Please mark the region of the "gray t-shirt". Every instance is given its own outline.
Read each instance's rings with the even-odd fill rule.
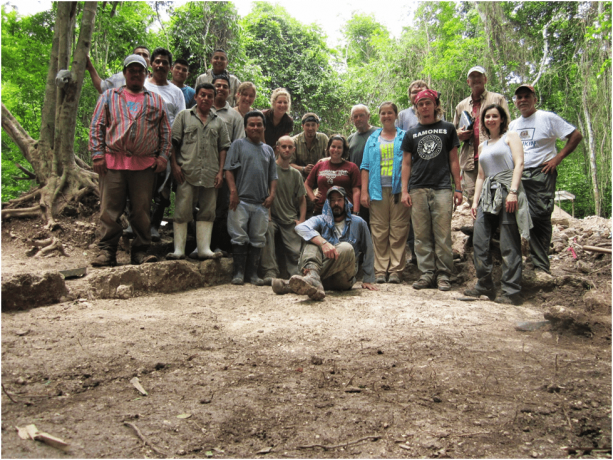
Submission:
[[[271,207],[271,216],[274,221],[283,224],[291,224],[298,219],[299,209],[297,206],[298,199],[306,195],[304,184],[301,173],[296,169],[290,166],[288,169],[284,169],[277,165],[277,170],[278,180],[275,198]]]
[[[349,160],[357,165],[358,169],[360,169],[363,157],[363,154],[366,142],[372,133],[378,129],[378,127],[373,126],[367,131],[363,133],[356,132],[350,135],[348,139],[349,149]]]
[[[166,85],[159,86],[147,79],[145,82],[145,86],[148,90],[160,95],[163,99],[166,105],[171,126],[173,125],[175,117],[182,111],[186,110],[185,99],[181,90],[177,86],[170,82]]]
[[[261,142],[257,145],[253,143],[247,138],[235,140],[228,151],[224,167],[224,171],[234,171],[236,185],[240,200],[252,204],[262,204],[269,195],[269,186],[272,181],[278,179],[274,152],[271,147]]]
[[[481,152],[479,156],[479,164],[483,171],[486,177],[492,177],[502,171],[510,170],[514,169],[514,164],[510,147],[506,142],[507,135],[505,133],[497,142],[492,145],[489,144],[489,140],[484,141]]]

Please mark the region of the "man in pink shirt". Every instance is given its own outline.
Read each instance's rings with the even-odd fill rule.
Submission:
[[[105,91],[99,99],[91,121],[89,149],[92,153],[93,169],[100,177],[101,205],[100,216],[102,236],[98,244],[100,252],[92,262],[92,266],[116,266],[116,251],[123,229],[119,219],[125,208],[127,197],[131,202],[129,221],[135,234],[131,250],[131,264],[157,261],[155,256],[146,254],[151,243],[150,222],[150,210],[155,174],[165,170],[171,151],[171,129],[165,103],[160,96],[144,88],[147,64],[141,56],[131,55],[124,60],[123,74],[127,85]]]

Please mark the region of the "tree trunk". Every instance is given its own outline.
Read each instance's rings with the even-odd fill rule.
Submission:
[[[595,214],[600,217],[601,213],[601,206],[600,193],[598,184],[597,171],[596,152],[593,129],[590,115],[588,107],[587,90],[585,85],[582,92],[582,100],[585,122],[585,132],[587,136],[588,144],[588,151],[590,170],[593,186],[593,192],[595,208]]]
[[[31,138],[3,104],[2,107],[2,126],[32,166],[37,180],[42,187],[33,196],[40,196],[39,207],[47,221],[47,228],[56,227],[55,218],[69,202],[80,200],[86,193],[97,193],[97,175],[76,165],[74,151],[74,139],[78,106],[85,73],[85,66],[91,43],[97,6],[97,2],[86,2],[83,11],[79,38],[74,50],[74,54],[69,80],[60,89],[56,85],[56,76],[59,70],[69,70],[72,47],[72,40],[77,11],[77,2],[58,2],[58,9],[45,92],[45,98],[42,111],[40,138],[38,142]],[[19,212],[2,213],[6,216],[19,214]],[[32,215],[34,211],[30,208],[24,215]],[[58,204],[60,193],[63,200]]]

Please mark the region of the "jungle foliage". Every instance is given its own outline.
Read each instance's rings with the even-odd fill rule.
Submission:
[[[222,46],[230,56],[229,70],[243,81],[253,81],[259,92],[254,106],[267,109],[271,92],[280,85],[291,91],[295,133],[300,132],[300,116],[307,111],[317,112],[322,118],[321,132],[350,134],[349,112],[352,105],[362,102],[371,108],[373,125],[378,121],[376,106],[387,99],[395,102],[401,110],[408,107],[407,87],[412,80],[423,79],[441,93],[446,119],[452,120],[454,107],[469,94],[465,72],[474,65],[483,65],[488,71],[487,89],[506,95],[513,118],[520,116],[510,100],[517,83],[536,83],[540,109],[554,111],[581,130],[585,140],[559,167],[558,189],[576,194],[575,213],[577,217],[594,214],[611,217],[611,2],[440,2],[422,1],[400,37],[394,37],[373,16],[357,12],[342,26],[343,42],[336,50],[327,46],[325,32],[316,24],[305,24],[290,16],[282,6],[256,1],[250,13],[241,18],[232,2],[191,2],[175,8],[171,2],[98,2],[90,56],[103,79],[120,70],[122,59],[138,44],[169,47],[174,57],[185,57],[190,64],[190,83],[208,69],[211,50]],[[50,11],[24,17],[2,7],[2,101],[33,138],[38,135],[57,6]],[[6,135],[2,139],[2,201],[12,198],[33,184],[14,178],[22,175],[14,164],[28,165],[15,144]],[[74,149],[77,156],[88,162],[87,144],[89,120],[98,97],[87,74],[78,110]],[[165,10],[170,20],[163,22],[161,12]],[[570,210],[570,203],[562,203],[564,209]]]

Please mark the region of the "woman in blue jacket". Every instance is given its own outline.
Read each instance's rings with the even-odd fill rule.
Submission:
[[[379,117],[383,128],[375,131],[366,141],[361,169],[362,186],[360,205],[370,209],[370,224],[375,256],[375,279],[378,284],[387,282],[397,284],[402,281],[402,275],[406,262],[406,242],[410,227],[410,209],[401,204],[401,169],[403,157],[401,145],[406,132],[394,126],[398,113],[397,106],[391,102],[383,102],[379,108]]]

